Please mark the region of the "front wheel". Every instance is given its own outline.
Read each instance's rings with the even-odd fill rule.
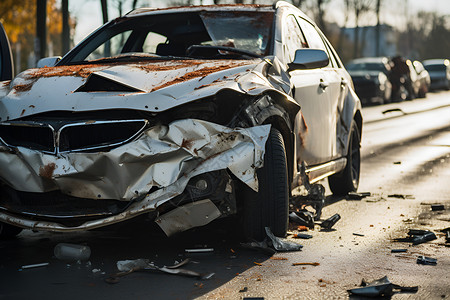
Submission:
[[[352,122],[349,138],[349,147],[348,152],[346,157],[347,161],[346,166],[342,172],[333,175],[328,178],[329,186],[333,194],[338,195],[345,195],[349,192],[352,192],[357,190],[359,184],[360,168],[360,137],[358,128],[355,122]]]
[[[289,190],[287,164],[285,148],[282,135],[277,129],[272,128],[266,144],[266,151],[264,157],[264,166],[257,170],[257,174],[259,186],[259,191],[255,192],[245,187],[244,199],[240,199],[244,202],[242,218],[244,237],[248,240],[253,240],[262,241],[266,235],[264,227],[269,227],[276,236],[285,237],[288,226],[288,218]]]

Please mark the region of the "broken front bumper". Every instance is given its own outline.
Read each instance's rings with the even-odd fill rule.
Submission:
[[[191,179],[199,175],[227,169],[237,178],[254,190],[258,190],[256,171],[263,163],[265,145],[270,129],[270,125],[233,129],[205,121],[188,119],[174,121],[168,125],[156,125],[144,131],[137,139],[106,152],[87,153],[83,152],[70,152],[50,154],[22,147],[0,146],[0,176],[3,182],[14,190],[27,193],[48,193],[58,191],[67,196],[71,197],[104,201],[126,201],[126,208],[115,214],[105,217],[91,219],[81,224],[66,226],[48,216],[44,218],[31,211],[26,213],[10,210],[0,199],[0,221],[27,228],[38,230],[61,231],[72,231],[87,230],[123,221],[144,213],[155,211],[167,202],[183,193]],[[180,204],[188,211],[196,211],[212,216],[207,218],[208,223],[222,214],[219,208],[216,212],[205,197],[201,204],[195,205]],[[158,219],[160,224],[170,220],[162,216]],[[226,182],[224,189],[229,191],[230,187]],[[73,217],[58,215],[60,219]],[[196,222],[191,222],[193,226],[198,226]],[[167,232],[174,231],[168,228]]]

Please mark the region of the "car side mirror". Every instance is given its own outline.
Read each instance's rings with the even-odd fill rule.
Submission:
[[[325,51],[318,49],[298,49],[295,53],[295,57],[292,63],[288,64],[289,70],[290,71],[301,69],[313,69],[326,67],[329,63],[329,59],[328,55]]]
[[[40,59],[37,64],[37,68],[48,67],[52,67],[56,65],[56,63],[60,61],[62,57],[60,56],[55,56],[51,57],[48,57]]]

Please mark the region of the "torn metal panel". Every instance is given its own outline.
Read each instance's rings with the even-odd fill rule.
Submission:
[[[159,217],[155,221],[168,237],[175,233],[185,231],[192,228],[202,226],[207,224],[221,216],[219,209],[214,204],[210,199],[205,199],[184,205],[173,210]]]
[[[76,197],[94,199],[113,199],[127,201],[141,198],[141,201],[133,201],[123,213],[100,220],[89,221],[82,225],[69,228],[59,224],[43,221],[39,222],[23,219],[0,213],[0,220],[23,227],[31,227],[37,229],[63,231],[90,229],[118,222],[154,209],[183,192],[190,179],[197,175],[227,168],[240,180],[257,192],[258,188],[256,169],[262,166],[266,142],[270,129],[270,125],[257,126],[249,128],[233,129],[201,120],[186,119],[175,121],[167,126],[159,125],[148,129],[136,140],[107,152],[87,153],[67,153],[52,155],[20,147],[13,149],[3,146],[0,150],[0,165],[4,182],[19,191],[40,192],[59,190],[63,193]],[[157,191],[147,194],[152,187],[158,187]]]

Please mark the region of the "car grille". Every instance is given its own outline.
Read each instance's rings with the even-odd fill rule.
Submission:
[[[147,127],[149,122],[143,119],[138,120],[91,121],[67,123],[62,125],[58,124],[51,124],[28,121],[17,121],[5,123],[0,123],[0,137],[3,143],[11,147],[22,147],[54,154],[72,151],[94,151],[110,149],[121,145],[135,138]]]
[[[91,219],[96,219],[118,214],[124,211],[131,202],[105,199],[88,199],[78,198],[63,194],[59,191],[55,191],[44,193],[20,192],[3,185],[0,189],[0,210],[5,210],[14,214],[27,215],[31,218],[37,218],[41,220],[58,220],[62,223],[69,222],[73,224]]]

